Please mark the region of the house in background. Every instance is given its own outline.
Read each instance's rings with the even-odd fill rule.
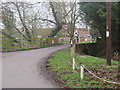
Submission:
[[[79,43],[81,41],[88,41],[88,42],[93,40],[92,36],[90,34],[88,29],[86,28],[76,28],[75,33],[74,31],[74,36],[77,37],[78,36]],[[65,31],[63,30],[59,31],[62,32],[61,35],[60,39],[59,37],[60,41],[61,42],[69,42],[70,40],[69,34]]]
[[[78,34],[78,37],[79,41],[92,41],[92,38],[90,34],[88,29],[86,28],[77,28],[75,32],[79,33]]]

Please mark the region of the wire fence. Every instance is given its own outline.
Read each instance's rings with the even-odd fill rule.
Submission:
[[[83,64],[81,64],[80,68],[78,67],[75,61],[75,58],[73,56],[73,70],[75,70],[75,68],[76,68],[81,70],[81,78],[82,80],[84,75],[82,74],[84,74],[84,70],[83,69],[87,70],[87,72],[88,72],[96,78],[105,82],[116,84],[120,85],[120,82],[116,82],[108,80],[106,80],[98,76],[93,73]]]

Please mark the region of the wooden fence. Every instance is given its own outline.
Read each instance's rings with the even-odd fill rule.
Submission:
[[[34,38],[34,40],[33,38],[31,42],[29,42],[25,39],[16,39],[21,43],[15,43],[11,40],[7,39],[3,39],[2,42],[2,51],[6,50],[7,49],[13,49],[22,48],[26,48],[39,47],[44,47],[58,45],[59,43],[59,38]]]

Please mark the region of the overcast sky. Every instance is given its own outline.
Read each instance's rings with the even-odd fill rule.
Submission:
[[[71,2],[76,1],[74,0],[0,0],[0,1],[4,3],[7,2],[13,2],[18,1],[29,2],[33,3],[40,2],[45,2],[49,1],[56,2]],[[80,1],[81,2],[105,2],[107,0],[76,0],[78,2]],[[85,27],[85,25],[81,22],[80,24],[82,25],[77,24],[78,27]],[[112,1],[116,2],[120,1],[120,0],[109,0]],[[1,26],[2,24],[0,19],[0,21],[0,28],[2,28]],[[40,10],[47,11],[45,9],[46,8]]]
[[[39,2],[43,2],[47,1],[58,2],[71,2],[75,1],[80,2],[106,2],[107,0],[0,0],[0,1],[4,2],[15,1],[22,1],[26,2],[24,1],[29,2],[34,2],[32,3]],[[111,2],[119,2],[120,0],[109,0]]]
[[[54,20],[53,16],[51,16],[52,14],[50,14],[50,12],[47,11],[47,8],[50,7],[48,5],[46,6],[45,4],[44,6],[40,7],[39,6],[35,6],[35,10],[34,10],[36,12],[38,11],[38,8],[41,8],[39,9],[40,12],[43,12],[41,13],[42,18],[46,18],[47,16],[46,15],[49,15],[49,17],[48,17],[49,20]],[[26,1],[27,2],[35,3],[40,1],[42,2],[42,1],[47,1],[47,0],[17,0],[17,1],[24,1],[25,2]],[[45,27],[53,27],[54,25],[52,24],[50,25],[50,24],[49,25],[46,25],[46,23],[43,22],[41,25],[43,25],[43,27],[45,28]],[[77,24],[76,24],[77,27],[85,27],[85,25],[81,22]],[[4,3],[4,2],[11,2],[11,1],[16,1],[16,0],[7,0],[5,1],[5,0],[2,0],[2,1]],[[2,25],[2,22],[0,22],[0,28],[3,28],[4,26]],[[34,13],[32,8],[29,12],[31,13],[31,12]],[[17,26],[19,26],[21,24],[17,23]],[[49,13],[47,14],[47,12]],[[18,15],[16,14],[16,16]],[[53,26],[51,26],[51,25],[53,25]],[[53,1],[53,0],[52,0]],[[32,10],[32,11],[31,10]],[[16,18],[17,19],[17,18]],[[18,20],[17,20],[18,21]],[[21,26],[20,27],[21,27]]]

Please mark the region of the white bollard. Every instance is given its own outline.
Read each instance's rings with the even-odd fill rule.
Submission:
[[[54,40],[52,40],[52,44],[54,44]]]
[[[85,41],[87,41],[87,38],[85,38]]]
[[[73,70],[75,70],[75,58],[73,56]]]
[[[71,46],[73,45],[72,39],[70,42]]]
[[[82,65],[80,66],[81,70],[81,78],[83,81],[84,74],[83,76],[84,70],[84,69]]]

